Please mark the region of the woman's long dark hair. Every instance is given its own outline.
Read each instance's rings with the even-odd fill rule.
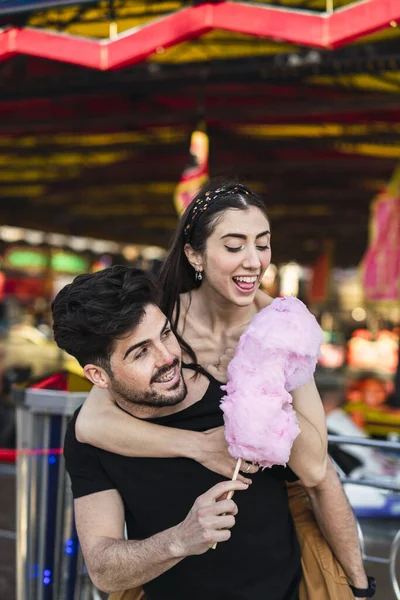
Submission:
[[[244,185],[231,181],[223,183],[219,180],[206,183],[194,198],[182,217],[172,241],[171,246],[160,273],[160,278],[162,293],[162,310],[169,319],[174,330],[176,333],[180,314],[180,294],[192,291],[202,284],[195,279],[195,271],[188,261],[184,251],[185,244],[189,243],[194,250],[200,253],[205,251],[207,241],[219,219],[226,210],[232,209],[245,211],[254,206],[260,209],[267,217],[265,205],[261,198]],[[196,355],[191,347],[178,335],[182,347],[189,356],[193,363],[197,363]],[[194,218],[194,209],[204,197],[209,197],[207,208]],[[188,224],[190,233],[188,234]]]

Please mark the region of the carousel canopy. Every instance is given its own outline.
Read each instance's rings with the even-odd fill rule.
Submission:
[[[399,63],[400,59],[400,3],[394,0],[369,0],[362,2],[285,0],[273,3],[126,1],[87,3],[72,6],[44,7],[44,3],[0,16],[3,28],[0,34],[0,165],[0,218],[2,223],[129,242],[166,245],[177,222],[171,196],[187,162],[190,136],[200,123],[205,123],[210,142],[210,174],[242,178],[264,196],[272,222],[275,260],[314,261],[326,239],[334,239],[338,264],[357,264],[367,244],[369,201],[386,184],[400,157]],[[2,1],[0,7],[4,14],[8,2]]]

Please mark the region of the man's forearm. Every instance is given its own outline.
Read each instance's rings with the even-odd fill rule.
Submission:
[[[104,592],[109,593],[140,586],[157,577],[180,562],[184,556],[179,556],[178,545],[175,541],[174,527],[144,540],[121,540],[106,538],[101,538],[92,551],[90,557],[86,557],[90,576],[97,587]]]
[[[325,478],[320,484],[313,488],[306,488],[316,518],[320,528],[336,557],[342,566],[349,580],[355,587],[364,588],[368,585],[363,563],[356,524],[353,512],[344,493],[343,488],[332,463],[329,458]]]

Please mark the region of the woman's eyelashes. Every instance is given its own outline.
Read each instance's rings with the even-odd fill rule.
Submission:
[[[244,246],[236,247],[230,247],[225,245],[225,248],[230,252],[234,252],[232,253],[238,252],[244,249]],[[263,245],[265,246],[257,246],[256,248],[260,251],[264,251],[269,249],[269,246],[267,245]]]

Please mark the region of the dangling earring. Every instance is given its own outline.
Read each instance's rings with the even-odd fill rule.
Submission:
[[[195,275],[196,281],[201,281],[203,279],[202,272],[200,271],[196,271]]]

